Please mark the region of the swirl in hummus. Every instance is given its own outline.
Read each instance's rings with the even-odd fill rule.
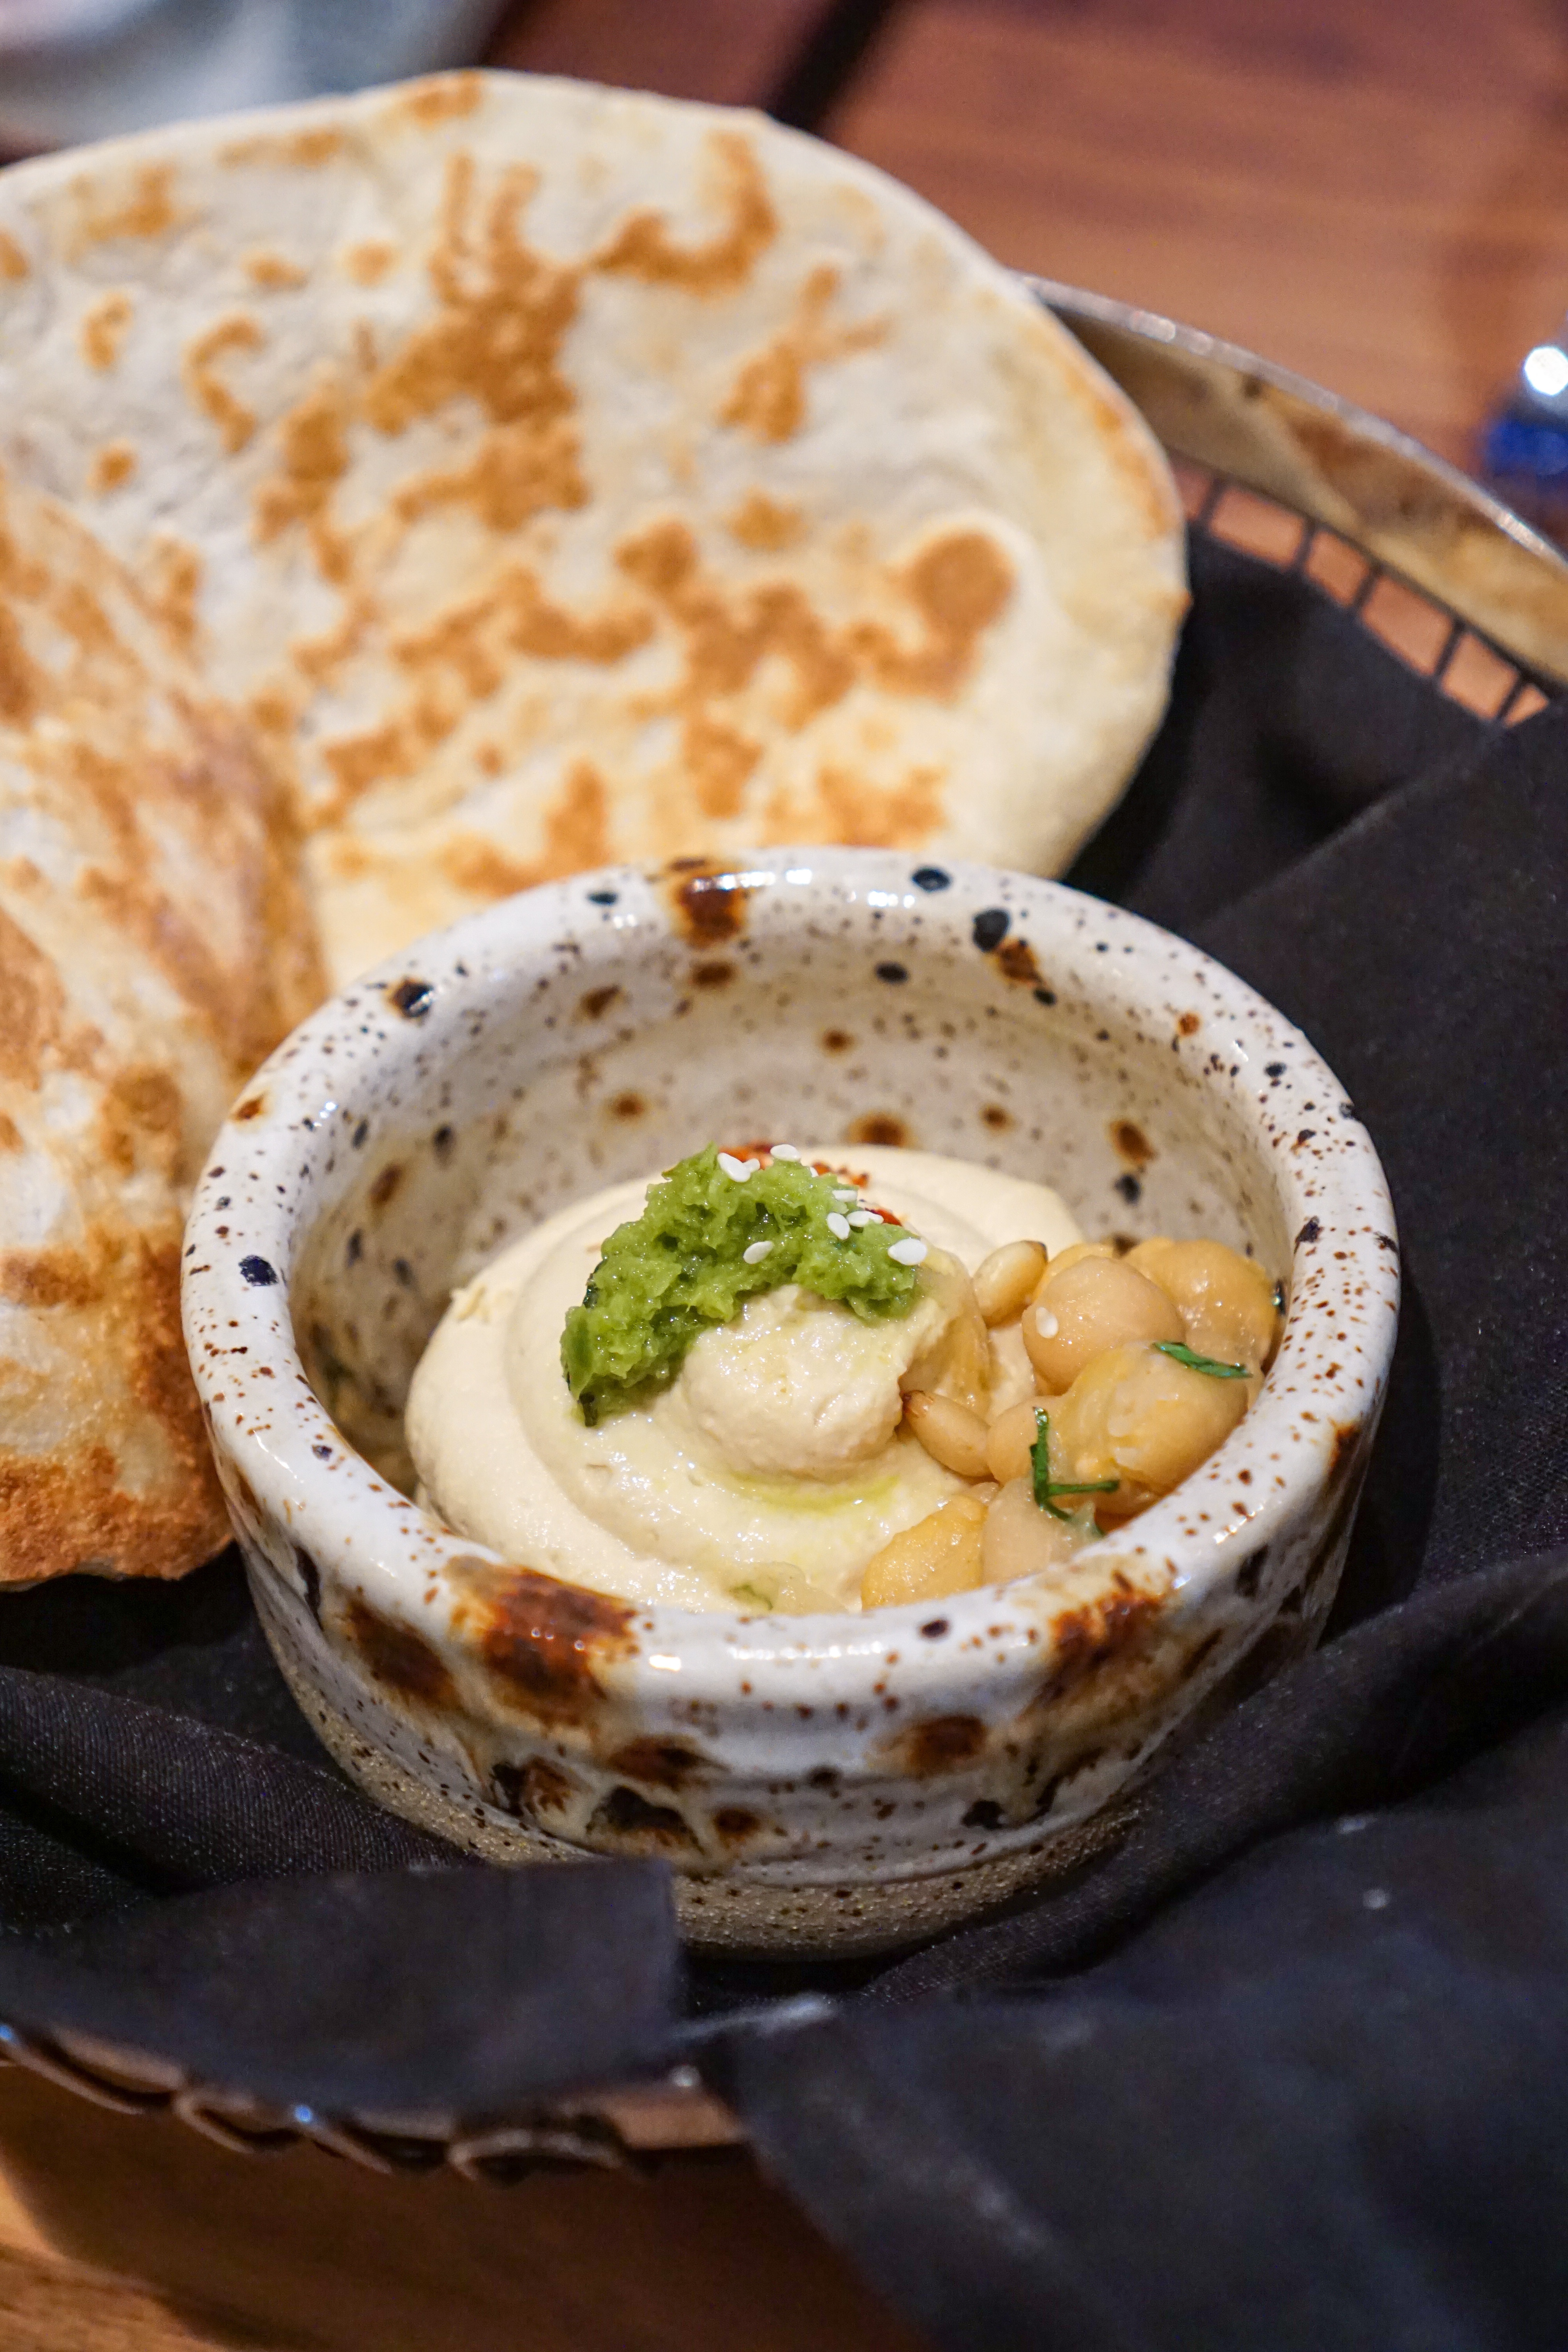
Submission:
[[[1049,1567],[1167,1490],[1228,1433],[1249,1402],[1275,1341],[1279,1301],[1256,1265],[1215,1243],[1148,1242],[1122,1259],[1109,1244],[1089,1244],[1049,1188],[937,1154],[867,1147],[800,1150],[781,1144],[698,1154],[658,1177],[614,1187],[563,1211],[506,1250],[453,1298],[416,1370],[405,1418],[423,1503],[451,1528],[537,1570],[634,1601],[704,1610],[826,1612],[925,1599]]]
[[[415,1375],[405,1422],[427,1506],[453,1528],[535,1568],[624,1597],[701,1609],[838,1610],[858,1607],[862,1572],[879,1549],[964,1487],[903,1424],[904,1383],[942,1385],[942,1358],[965,1334],[977,1355],[984,1344],[966,1276],[999,1244],[1026,1231],[1058,1251],[1080,1238],[1072,1216],[1047,1188],[931,1153],[867,1147],[806,1152],[929,1244],[910,1312],[872,1323],[794,1284],[760,1292],[734,1319],[695,1340],[671,1384],[645,1402],[587,1427],[562,1373],[561,1336],[613,1230],[643,1209],[647,1180],[615,1187],[562,1212],[508,1249],[453,1299]],[[987,1400],[1025,1395],[1033,1383],[1016,1333],[983,1369]]]

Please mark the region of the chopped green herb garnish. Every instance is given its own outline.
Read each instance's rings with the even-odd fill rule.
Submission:
[[[1196,1354],[1183,1342],[1155,1342],[1155,1349],[1175,1361],[1202,1374],[1221,1379],[1245,1379],[1248,1377],[1247,1368],[1242,1365],[1222,1361]]]
[[[1069,1521],[1073,1514],[1058,1507],[1054,1497],[1062,1495],[1081,1495],[1116,1492],[1120,1483],[1117,1477],[1089,1482],[1068,1482],[1054,1480],[1050,1475],[1048,1415],[1044,1409],[1036,1408],[1037,1438],[1030,1451],[1035,1502],[1041,1507],[1061,1521]]]
[[[568,1311],[563,1334],[562,1360],[568,1385],[589,1426],[671,1382],[696,1338],[731,1320],[752,1296],[791,1283],[846,1305],[863,1322],[908,1314],[920,1290],[916,1265],[891,1255],[894,1249],[924,1255],[924,1245],[894,1222],[849,1225],[838,1195],[847,1189],[842,1175],[820,1175],[802,1160],[742,1161],[710,1145],[670,1169],[649,1190],[643,1213],[611,1234],[580,1304]]]
[[[731,1588],[734,1599],[750,1601],[762,1610],[771,1612],[773,1607],[773,1601],[758,1587],[747,1582],[742,1582]]]

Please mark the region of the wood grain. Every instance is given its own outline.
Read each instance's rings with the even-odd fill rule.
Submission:
[[[0,2073],[0,2345],[18,2352],[211,2352],[238,2344],[276,2352],[920,2352],[914,2338],[880,2305],[746,2154],[731,2150],[667,2158],[645,2174],[540,2173],[503,2189],[450,2175],[380,2179],[307,2146],[274,2156],[230,2156],[167,2116],[116,2116],[25,2074]]]
[[[510,11],[493,38],[489,58],[492,64],[729,104],[761,104],[820,12],[821,0],[538,0]]]
[[[1474,460],[1476,427],[1529,343],[1551,330],[1568,304],[1568,16],[1531,0],[1431,0],[1419,13],[1338,0],[1289,9],[1268,0],[914,0],[832,120],[833,135],[919,188],[1010,263],[1143,304],[1228,336],[1362,401],[1463,463]]]
[[[0,2246],[0,2326],[6,2352],[216,2352],[217,2347],[242,2342],[259,2352],[297,2352],[297,2347],[248,2327],[238,2335],[223,2318],[195,2323],[173,2311],[157,2297],[121,2281],[93,2278],[45,2261],[29,2260]]]

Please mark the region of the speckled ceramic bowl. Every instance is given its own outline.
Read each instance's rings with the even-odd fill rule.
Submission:
[[[1380,1163],[1334,1078],[1300,1035],[1237,980],[1169,934],[1052,884],[980,868],[936,869],[888,852],[808,849],[764,854],[749,868],[604,871],[501,903],[363,980],[302,1026],[258,1076],[216,1143],[186,1236],[184,1312],[193,1365],[263,1623],[295,1696],[341,1764],[386,1803],[475,1852],[505,1860],[655,1853],[672,1863],[684,1928],[699,1943],[763,1950],[868,1951],[932,1931],[1070,1862],[1115,1833],[1136,1780],[1196,1712],[1310,1644],[1333,1596],[1391,1353],[1399,1287],[1394,1223]],[[770,1134],[922,1145],[1057,1184],[1089,1233],[1212,1234],[1252,1250],[1289,1293],[1285,1338],[1260,1399],[1235,1433],[1184,1487],[1054,1576],[868,1615],[743,1618],[629,1606],[545,1578],[442,1530],[411,1502],[400,1412],[413,1368],[452,1290],[517,1232],[588,1191],[669,1161],[705,1140]]]

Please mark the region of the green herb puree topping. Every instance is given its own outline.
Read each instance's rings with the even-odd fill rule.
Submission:
[[[567,1384],[590,1426],[671,1382],[692,1343],[705,1330],[731,1321],[751,1297],[790,1283],[847,1306],[864,1322],[908,1314],[920,1289],[916,1265],[889,1255],[925,1251],[898,1223],[848,1223],[858,1202],[838,1197],[850,1190],[847,1177],[819,1173],[800,1159],[742,1162],[710,1144],[669,1170],[650,1188],[643,1213],[611,1234],[579,1306],[567,1312],[561,1355]],[[748,1166],[742,1178],[727,1171]]]

